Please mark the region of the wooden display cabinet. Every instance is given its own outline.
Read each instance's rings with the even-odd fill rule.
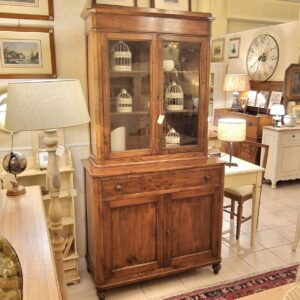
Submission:
[[[212,265],[215,273],[220,270],[224,163],[217,158],[207,156],[207,127],[209,92],[210,42],[211,14],[100,5],[96,5],[85,12],[88,54],[89,102],[91,121],[91,157],[85,161],[88,243],[87,260],[101,299],[106,289],[153,278],[164,276],[203,266]]]

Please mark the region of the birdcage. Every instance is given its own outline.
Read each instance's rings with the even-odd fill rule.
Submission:
[[[122,90],[117,96],[117,100],[116,104],[117,112],[132,112],[132,98],[130,94],[128,93],[126,89],[122,89]]]
[[[179,85],[174,82],[172,82],[167,88],[166,92],[165,97],[166,110],[171,111],[178,111],[183,110],[184,104],[184,96],[183,91],[180,85]]]
[[[111,50],[112,52],[112,67],[114,71],[131,71],[132,69],[132,54],[129,47],[125,42],[121,41],[119,41],[113,46]]]
[[[172,147],[176,147],[180,146],[180,136],[178,132],[177,133],[173,127],[168,133],[165,138],[166,146],[167,148]]]

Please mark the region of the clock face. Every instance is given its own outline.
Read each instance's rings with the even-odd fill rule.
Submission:
[[[279,57],[279,48],[276,40],[271,35],[267,34],[263,34],[254,39],[249,48],[246,61],[248,74],[252,80],[259,81],[265,81],[271,77],[275,71],[278,63]]]

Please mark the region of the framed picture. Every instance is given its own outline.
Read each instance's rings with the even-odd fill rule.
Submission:
[[[34,28],[26,27],[22,28],[6,27],[0,27],[0,79],[21,78],[56,78],[56,68],[54,42],[54,33],[52,28]]]
[[[211,57],[212,61],[223,61],[224,59],[224,49],[225,39],[223,38],[219,38],[221,39],[216,39],[212,41],[212,52]]]
[[[282,99],[283,93],[284,92],[276,91],[272,91],[270,96],[268,108],[270,109],[271,108],[273,104],[280,104]]]
[[[135,5],[137,1],[135,0],[121,0],[123,1],[117,0],[93,0],[98,4],[107,4],[114,5],[131,6],[137,6]]]
[[[268,104],[269,94],[270,96],[270,91],[259,91],[257,94],[256,98],[256,102],[255,106],[259,108],[267,108]]]
[[[54,19],[53,4],[53,0],[0,0],[0,18],[12,18],[21,19],[52,20]]]
[[[291,64],[287,69],[285,73],[284,86],[284,91],[285,95],[288,100],[298,100],[300,97],[300,64]]]
[[[240,96],[238,92],[234,92],[232,95],[232,104],[231,108],[232,108],[236,109],[241,108],[240,101]]]
[[[292,114],[296,116],[297,120],[297,122],[295,123],[300,124],[300,105],[296,105],[292,107]]]
[[[252,90],[248,92],[248,97],[247,106],[253,106],[254,108],[256,101],[257,91],[254,91]]]
[[[239,53],[240,43],[241,39],[239,38],[233,38],[229,40],[229,45],[228,58],[237,58],[239,57]]]
[[[184,11],[191,11],[192,1],[190,0],[151,0],[151,4],[150,2],[151,7],[157,8],[160,9],[179,10]]]

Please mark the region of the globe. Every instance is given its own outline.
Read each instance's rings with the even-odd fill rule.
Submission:
[[[25,170],[27,165],[27,161],[24,155],[20,153],[16,152],[12,152],[4,156],[3,163],[3,167],[7,172],[15,175],[19,174]]]

